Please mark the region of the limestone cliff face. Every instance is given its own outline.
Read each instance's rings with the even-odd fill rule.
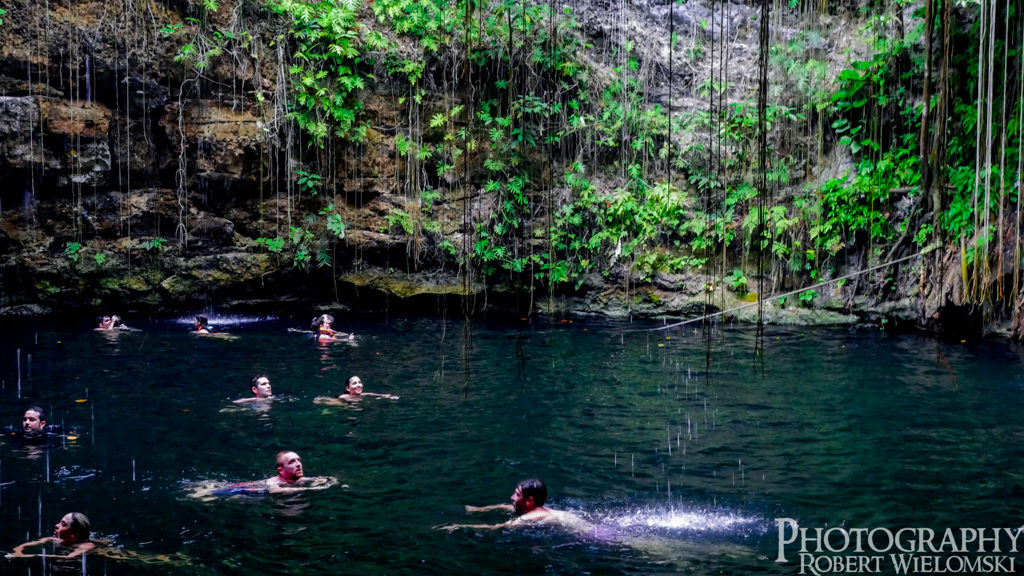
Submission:
[[[707,308],[742,308],[746,303],[704,272],[660,273],[639,282],[630,268],[614,261],[550,295],[544,282],[532,284],[530,271],[484,275],[472,255],[481,230],[500,212],[500,201],[485,189],[479,153],[467,148],[443,177],[399,151],[399,133],[415,133],[418,146],[444,146],[446,135],[428,120],[458,103],[473,104],[476,90],[446,52],[424,76],[416,106],[402,96],[382,62],[373,63],[373,81],[358,93],[365,135],[357,145],[340,141],[318,150],[288,117],[288,57],[282,20],[260,3],[225,1],[212,13],[191,2],[88,1],[36,4],[0,0],[5,13],[0,35],[0,305],[8,311],[24,304],[60,309],[86,305],[104,310],[193,308],[202,305],[313,306],[334,301],[363,309],[407,302],[415,311],[437,311],[444,296],[461,296],[472,310],[492,304],[524,314],[540,310],[609,314],[697,314]],[[702,84],[714,74],[728,75],[728,99],[735,102],[756,100],[757,8],[743,4],[637,2],[627,5],[595,0],[572,3],[580,30],[591,46],[595,85],[616,79],[613,54],[628,42],[636,45],[637,65],[647,77],[646,102],[678,114],[710,106]],[[797,311],[812,321],[851,321],[850,308],[872,309],[875,300],[857,300],[856,288],[825,286],[818,311]],[[843,15],[820,16],[817,25],[836,34],[807,47],[835,66],[858,46]],[[543,190],[516,246],[525,254],[545,251],[540,232],[564,189]],[[622,169],[603,165],[596,153],[588,174],[601,194],[617,185]],[[841,156],[804,155],[792,169],[812,176],[844,162]],[[553,166],[540,148],[526,154],[537,182],[550,182]],[[772,32],[785,39],[797,30],[796,14],[778,14]],[[927,325],[923,306],[912,302],[896,315]],[[702,131],[675,134],[675,147],[701,146]],[[670,27],[688,57],[669,62]],[[204,59],[182,57],[184,44],[194,45]],[[219,34],[221,53],[212,50],[211,30]],[[785,100],[787,87],[776,86],[778,99]],[[374,19],[364,7],[367,28]]]

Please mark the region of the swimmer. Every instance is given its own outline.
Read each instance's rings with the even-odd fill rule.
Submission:
[[[98,325],[96,330],[109,330],[126,329],[130,330],[130,328],[123,323],[120,317],[116,315],[104,316],[98,318]]]
[[[213,330],[211,325],[209,323],[208,318],[204,315],[196,315],[193,322],[194,328],[193,333],[198,334],[211,334]]]
[[[14,548],[12,553],[6,555],[7,558],[45,556],[51,558],[74,558],[86,553],[95,547],[95,543],[90,540],[91,530],[90,521],[83,513],[73,512],[65,515],[55,526],[53,536],[24,543]],[[55,553],[24,553],[25,548],[40,546],[53,542],[58,547]],[[63,554],[57,553],[57,551],[65,552]]]
[[[91,538],[91,525],[87,516],[76,511],[65,515],[55,526],[53,536],[24,543],[14,548],[12,552],[6,555],[6,559],[40,557],[57,560],[82,557],[82,573],[85,574],[85,554],[98,555],[115,560],[129,560],[147,564],[161,563],[188,566],[193,563],[185,554],[157,555],[140,553],[113,546],[113,542],[109,540]],[[59,562],[55,574],[70,573],[66,564],[61,566]],[[40,553],[26,553],[25,548],[42,547]],[[55,547],[52,552],[46,550],[49,543]]]
[[[354,334],[336,331],[331,328],[331,325],[334,321],[334,317],[329,314],[322,314],[312,320],[311,327],[316,341],[321,341],[354,340]]]
[[[251,389],[254,396],[233,401],[238,404],[264,401],[268,401],[272,399],[272,389],[270,379],[264,374],[258,374],[251,379]]]
[[[326,397],[320,397],[314,398],[314,403],[320,404],[337,405],[343,405],[349,402],[359,401],[363,397],[376,397],[394,400],[398,400],[399,396],[388,394],[381,394],[377,393],[363,392],[363,384],[359,376],[351,376],[346,383],[346,393],[342,394],[336,398]]]
[[[544,506],[547,499],[547,489],[543,482],[535,478],[520,481],[511,497],[511,504],[500,504],[477,507],[465,505],[466,512],[485,512],[499,510],[514,512],[514,517],[502,524],[453,524],[438,526],[434,528],[451,532],[461,528],[490,530],[504,528],[513,528],[527,525],[556,524],[582,532],[591,528],[590,524],[572,513],[550,509]]]
[[[30,406],[24,411],[22,427],[8,426],[3,429],[3,434],[16,444],[34,447],[51,444],[51,439],[62,437],[67,440],[72,441],[77,440],[78,434],[76,427],[65,427],[61,425],[47,425],[45,411],[39,406]],[[37,457],[40,453],[34,451],[30,453],[30,458]]]
[[[26,440],[43,437],[47,432],[47,428],[44,410],[38,406],[30,406],[25,412],[23,418],[22,438]]]
[[[268,492],[284,492],[306,490],[317,490],[326,489],[338,483],[337,479],[330,477],[305,477],[301,459],[297,453],[290,451],[281,451],[276,455],[277,476],[267,479],[265,483]]]
[[[188,496],[205,501],[210,501],[217,497],[252,496],[270,493],[293,492],[305,490],[323,490],[338,484],[338,479],[329,476],[319,477],[305,477],[301,459],[296,452],[282,451],[276,455],[277,476],[265,480],[261,480],[228,484],[204,481],[194,483]],[[343,483],[342,488],[349,487]]]

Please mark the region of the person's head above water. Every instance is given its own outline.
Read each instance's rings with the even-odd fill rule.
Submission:
[[[63,546],[70,546],[90,541],[91,531],[91,526],[88,517],[81,513],[77,512],[73,512],[65,515],[55,526],[53,536],[60,541]]]
[[[272,387],[269,378],[264,374],[258,374],[251,379],[251,388],[253,393],[256,398],[268,398],[272,396]]]
[[[109,316],[99,316],[98,319],[98,323],[97,327],[104,330],[113,328],[115,324],[115,317]]]
[[[44,430],[46,425],[44,410],[38,406],[31,406],[25,410],[23,418],[23,430],[24,434],[31,435],[41,434]]]
[[[522,481],[518,484],[511,498],[516,513],[521,515],[542,507],[546,501],[547,497],[547,489],[543,482],[535,478],[531,478]]]
[[[361,395],[363,390],[363,384],[360,377],[356,375],[353,375],[347,380],[346,385],[346,390],[347,394],[355,396]]]
[[[334,322],[334,317],[329,314],[323,314],[314,318],[311,323],[311,330],[326,329],[330,329],[331,324]]]
[[[284,483],[294,483],[304,476],[301,459],[296,452],[289,451],[280,451],[276,457],[276,464],[280,481]]]

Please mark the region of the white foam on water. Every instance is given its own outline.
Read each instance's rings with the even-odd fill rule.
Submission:
[[[273,315],[259,316],[231,315],[206,315],[209,322],[214,328],[228,326],[238,326],[278,320],[279,318]],[[193,325],[195,314],[175,319],[173,323],[190,326]]]
[[[723,510],[679,509],[662,510],[656,509],[640,509],[627,514],[607,519],[622,528],[648,528],[692,532],[705,532],[728,533],[747,531],[760,525],[764,525],[763,519]]]

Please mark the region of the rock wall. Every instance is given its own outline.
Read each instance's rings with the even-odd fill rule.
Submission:
[[[469,311],[495,306],[521,315],[541,311],[622,315],[697,315],[706,310],[737,309],[736,315],[749,318],[756,307],[703,272],[662,274],[641,283],[620,265],[587,276],[579,286],[548,294],[544,285],[508,275],[482,276],[471,257],[479,224],[493,218],[497,200],[482,189],[439,180],[435,199],[408,193],[413,182],[432,177],[396,152],[396,130],[414,115],[379,68],[376,82],[360,92],[367,129],[365,141],[318,153],[286,117],[287,82],[281,23],[257,4],[225,1],[209,15],[190,2],[80,1],[70,4],[30,5],[0,0],[6,12],[0,34],[0,303],[3,310],[90,307],[100,310],[168,310],[203,306],[310,307],[333,302],[364,309],[384,306],[436,313],[455,297]],[[625,41],[636,42],[639,66],[650,70],[649,102],[678,113],[708,106],[698,84],[713,73],[714,59],[668,63],[670,26],[684,47],[726,50],[732,102],[754,100],[757,53],[756,6],[727,4],[648,2],[625,5],[597,0],[573,3],[581,29],[599,54],[613,54]],[[861,285],[824,286],[817,310],[769,302],[771,319],[804,322],[856,322],[854,311],[928,327],[949,290],[931,290],[931,306],[911,295],[893,305],[875,297]],[[172,32],[199,21],[207,18],[220,30],[247,30],[247,44],[232,43],[233,51],[198,68],[179,64],[182,40]],[[820,28],[836,32],[808,49],[832,55],[834,68],[856,45],[851,11],[817,16]],[[428,74],[420,119],[452,104],[438,85],[444,73]],[[797,14],[779,14],[772,20],[773,33],[783,40],[797,29]],[[327,176],[314,187],[300,182],[315,166]],[[310,218],[339,216],[345,231],[325,231],[323,218]],[[454,172],[466,175],[473,162],[469,151]],[[594,56],[596,74],[613,75],[612,68]],[[828,169],[828,163],[800,166],[807,175]],[[596,173],[592,178],[612,188],[615,176]],[[316,233],[312,238],[291,240],[296,228]],[[421,137],[428,143],[444,137],[425,128]],[[916,287],[918,278],[907,272],[897,281]],[[549,216],[542,205],[533,216],[539,225]],[[268,239],[289,239],[277,250]],[[460,90],[464,104],[473,96]],[[521,246],[532,251],[530,237]]]

